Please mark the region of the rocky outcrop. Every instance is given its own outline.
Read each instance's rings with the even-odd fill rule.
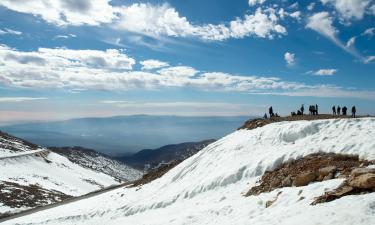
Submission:
[[[373,163],[373,162],[364,161],[359,159],[358,156],[327,153],[320,153],[306,156],[302,158],[283,164],[275,170],[266,172],[262,177],[257,186],[251,188],[245,196],[253,195],[257,195],[264,192],[269,192],[278,188],[296,186],[304,186],[309,184],[312,182],[319,182],[336,178],[348,178],[354,168],[356,174],[360,174],[363,173],[364,169],[357,169]]]

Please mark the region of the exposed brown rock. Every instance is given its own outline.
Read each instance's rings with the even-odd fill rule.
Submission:
[[[358,156],[329,153],[320,153],[316,154],[312,154],[296,160],[283,164],[273,171],[266,171],[259,182],[259,185],[251,188],[245,196],[253,195],[257,195],[264,192],[269,192],[278,188],[292,186],[292,184],[302,186],[314,181],[321,181],[331,179],[340,176],[347,179],[351,173],[353,168],[374,164],[374,162],[365,161],[361,161]],[[310,174],[304,174],[306,173],[312,173]]]
[[[317,176],[317,173],[314,171],[309,171],[300,174],[296,176],[293,182],[293,186],[297,186],[297,187],[301,186],[305,186],[312,182],[316,180]]]
[[[365,173],[367,174],[362,174],[358,176],[352,177],[348,180],[348,184],[352,187],[354,188],[367,189],[375,188],[375,174],[371,173]]]

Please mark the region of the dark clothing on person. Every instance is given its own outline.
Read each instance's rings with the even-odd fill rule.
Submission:
[[[336,114],[336,107],[334,105],[332,108],[333,115],[335,116]]]
[[[339,105],[337,108],[337,114],[339,117],[341,113],[341,109]]]
[[[345,116],[347,115],[347,108],[345,105],[342,109],[342,113],[344,117]]]
[[[270,118],[274,116],[272,105],[269,109]]]
[[[315,115],[318,115],[318,105],[316,103],[315,110]]]
[[[303,103],[300,109],[301,113],[302,116],[304,113],[304,106]]]
[[[357,107],[353,106],[351,112],[352,110],[352,117],[355,118],[356,116],[356,108]]]

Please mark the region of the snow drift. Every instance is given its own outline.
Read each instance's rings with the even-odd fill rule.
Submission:
[[[355,224],[375,224],[375,193],[351,196],[347,196],[329,203],[310,205],[314,198],[340,185],[343,179],[335,179],[311,184],[307,186],[282,188],[255,196],[244,197],[245,193],[251,188],[266,170],[272,170],[284,162],[318,152],[328,152],[354,154],[369,160],[375,159],[375,118],[363,118],[361,119],[343,119],[287,122],[276,123],[252,130],[239,130],[208,146],[200,152],[181,163],[162,177],[139,188],[118,189],[95,197],[47,210],[6,222],[3,224],[129,224],[136,225],[195,224],[199,225],[206,224],[224,225],[233,224],[286,224],[328,224],[332,225]],[[277,200],[271,207],[266,208],[265,203],[277,196],[282,191]]]

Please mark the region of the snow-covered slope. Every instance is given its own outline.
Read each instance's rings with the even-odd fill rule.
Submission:
[[[234,224],[238,225],[247,224],[265,225],[274,224],[311,224],[344,225],[348,224],[365,225],[375,224],[375,193],[347,196],[331,202],[317,205],[310,205],[314,198],[321,195],[326,191],[337,187],[344,180],[336,179],[314,183],[300,187],[288,187],[255,196],[243,197],[245,193],[251,188],[266,170],[271,170],[286,161],[318,152],[330,152],[350,154],[357,154],[362,158],[375,160],[375,118],[365,118],[361,119],[345,119],[285,122],[276,123],[252,130],[239,130],[215,142],[171,170],[162,177],[140,188],[119,189],[91,198],[6,222],[3,224],[130,224],[135,225],[194,224],[198,225],[207,224],[223,225]],[[271,207],[266,208],[265,203],[277,196],[282,191],[277,200]]]
[[[124,182],[128,181],[132,181],[138,179],[142,176],[142,172],[131,167],[119,161],[114,159],[109,156],[91,149],[88,149],[80,147],[55,147],[50,149],[55,152],[66,157],[71,161],[83,167],[91,169],[114,177],[120,181]]]
[[[62,200],[71,196],[77,196],[119,183],[115,178],[106,174],[83,167],[70,161],[65,157],[21,140],[7,134],[0,133],[0,155],[0,214],[10,212],[10,213]]]

